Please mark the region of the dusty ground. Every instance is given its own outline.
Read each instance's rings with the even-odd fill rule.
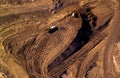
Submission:
[[[59,0],[4,0],[0,0],[0,78],[120,78],[120,31],[120,26],[119,21],[120,15],[119,8],[119,2],[116,0]],[[52,33],[48,32],[51,26],[57,26],[58,30]],[[77,13],[79,17],[74,17],[72,13]]]

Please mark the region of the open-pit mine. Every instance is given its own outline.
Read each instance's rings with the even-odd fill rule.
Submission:
[[[120,78],[120,0],[0,0],[0,78]]]

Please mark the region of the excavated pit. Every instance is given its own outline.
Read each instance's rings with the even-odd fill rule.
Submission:
[[[2,75],[2,78],[15,78],[13,77],[22,78],[49,78],[66,78],[70,77],[75,78],[95,78],[106,77],[104,78],[118,77],[119,73],[117,67],[118,66],[114,66],[114,60],[118,62],[116,57],[117,57],[116,53],[112,54],[113,51],[110,49],[116,49],[116,46],[110,47],[108,46],[114,44],[115,39],[117,39],[117,35],[113,34],[116,31],[108,33],[111,29],[112,25],[117,29],[119,14],[118,15],[115,13],[116,17],[113,20],[109,26],[111,19],[110,17],[112,13],[116,12],[119,3],[115,0],[107,1],[102,0],[96,1],[90,0],[92,1],[84,0],[86,1],[80,0],[25,0],[0,0],[0,7],[1,13],[0,24],[1,28],[0,29],[1,33],[0,40],[1,44],[0,51],[1,51],[0,56],[0,75]],[[89,18],[87,14],[91,14],[91,9],[87,8],[85,13],[78,16],[70,17],[71,13],[78,9],[81,10],[85,5],[90,6],[95,9],[92,10],[94,14],[89,16],[91,17],[95,16],[94,18]],[[58,31],[50,35],[47,28],[52,25],[55,25],[59,27]],[[83,24],[81,26],[81,17],[82,17]],[[47,73],[46,65],[49,68]],[[107,47],[111,51],[107,51]],[[79,16],[81,16],[80,19],[78,21]],[[111,38],[108,36],[112,34]],[[115,60],[111,57],[114,56]],[[51,2],[53,1],[59,1],[57,2]],[[83,27],[80,30],[79,27]],[[119,32],[116,30],[117,34]],[[114,36],[114,40],[112,39]],[[49,67],[48,63],[50,64]],[[98,53],[98,55],[95,54]]]
[[[50,65],[49,63],[48,70],[49,72],[53,67],[58,65],[64,61],[66,59],[77,51],[87,43],[90,39],[92,35],[92,29],[90,25],[89,20],[87,20],[87,16],[85,14],[81,14],[82,20],[83,21],[82,24],[82,28],[78,30],[78,32],[75,38],[72,42],[64,52],[62,52],[62,54],[55,59]]]
[[[62,54],[57,57],[52,63],[48,65],[48,73],[53,68],[59,65],[60,64],[66,59],[70,56],[72,55],[83,47],[93,36],[107,27],[111,21],[113,17],[114,16],[109,17],[107,21],[102,25],[97,27],[97,19],[98,19],[96,15],[93,14],[90,8],[86,8],[86,12],[84,13],[80,13],[80,15],[82,19],[82,28],[78,30],[78,32],[76,36],[72,42],[72,43],[69,44],[69,45],[63,53],[62,51]],[[94,28],[98,27],[97,28],[97,29]],[[96,31],[98,32],[95,32]]]

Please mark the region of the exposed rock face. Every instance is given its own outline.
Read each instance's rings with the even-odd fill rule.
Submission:
[[[119,22],[120,14],[119,5],[119,1],[115,0],[0,0],[0,78],[120,78],[120,26]],[[58,30],[54,30],[50,34],[49,31],[52,26],[56,26]]]

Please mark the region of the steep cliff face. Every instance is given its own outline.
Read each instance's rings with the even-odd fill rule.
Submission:
[[[120,78],[120,64],[119,66],[120,58],[120,42],[120,26],[119,21],[120,13],[118,9],[119,2],[116,0],[60,0],[0,0],[0,78]]]

